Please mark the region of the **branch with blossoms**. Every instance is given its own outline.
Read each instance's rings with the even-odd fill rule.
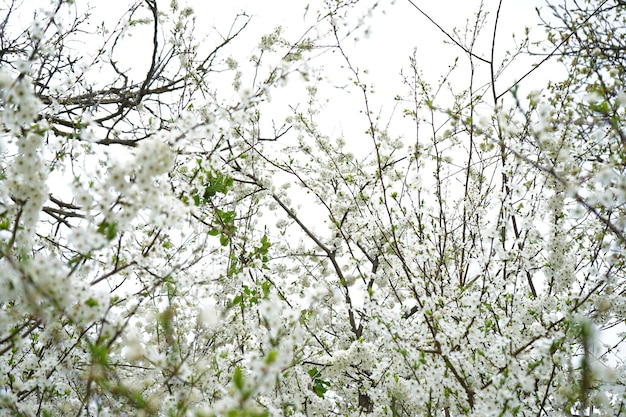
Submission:
[[[359,0],[313,3],[304,10],[302,28],[274,28],[246,50],[246,33],[256,18],[243,13],[213,29],[197,25],[197,14],[182,2],[132,1],[115,21],[91,26],[101,9],[60,0],[35,11],[33,25],[20,26],[24,5],[7,1],[0,42],[0,332],[0,409],[24,416],[129,414],[186,416],[365,415],[413,416],[594,414],[619,415],[623,412],[622,336],[605,346],[606,335],[623,324],[623,142],[620,44],[609,18],[622,10],[611,0],[553,9],[558,24],[548,25],[549,59],[563,59],[568,76],[525,98],[511,87],[512,101],[499,87],[520,57],[537,47],[529,31],[504,55],[501,31],[504,1],[491,11],[483,4],[463,30],[449,29],[412,2],[403,2],[441,33],[460,55],[437,82],[426,81],[416,50],[399,76],[403,93],[390,97],[374,90],[374,79],[352,48],[361,47],[368,23],[384,2]],[[351,100],[340,111],[346,132],[339,133],[328,123],[326,105],[336,98]],[[124,58],[131,34],[144,47],[139,61]],[[336,68],[331,81],[321,68]]]
[[[320,401],[325,377],[313,377],[298,365],[312,354],[302,347],[302,340],[320,340],[313,324],[303,319],[297,302],[289,302],[283,281],[267,275],[272,241],[257,225],[264,188],[240,178],[232,167],[238,163],[254,171],[263,168],[252,152],[261,144],[246,142],[247,127],[254,124],[258,106],[294,75],[308,76],[309,61],[326,50],[322,41],[327,20],[345,15],[352,2],[336,2],[311,11],[305,29],[290,42],[278,29],[264,36],[252,52],[251,64],[236,59],[232,45],[249,26],[250,16],[239,14],[224,32],[217,28],[202,39],[194,11],[172,0],[167,10],[153,0],[130,3],[118,20],[90,27],[100,10],[61,0],[34,12],[34,24],[21,29],[17,3],[9,3],[0,38],[2,151],[0,193],[1,268],[0,327],[0,407],[21,415],[131,413],[182,415],[189,412],[221,414],[264,415]],[[147,60],[141,64],[124,60],[129,36],[146,36]],[[277,384],[279,374],[297,366],[291,383]],[[278,141],[291,130],[285,124],[270,141]],[[293,396],[289,387],[306,387],[301,397]],[[324,296],[313,295],[309,307]],[[223,92],[215,90],[214,85],[227,85]]]

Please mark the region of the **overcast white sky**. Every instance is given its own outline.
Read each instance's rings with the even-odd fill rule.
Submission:
[[[419,67],[427,81],[436,83],[457,56],[462,69],[467,67],[469,61],[459,48],[449,43],[445,35],[407,0],[383,0],[368,21],[369,33],[368,38],[358,35],[359,41],[347,41],[344,45],[354,65],[361,70],[368,69],[363,81],[374,85],[373,109],[382,111],[383,121],[391,113],[394,103],[393,97],[408,91],[401,83],[400,71],[409,69],[409,57],[416,49]],[[292,0],[233,0],[226,2],[207,2],[200,0],[186,0],[196,11],[201,22],[206,17],[206,24],[220,28],[227,27],[236,13],[244,11],[253,19],[241,43],[243,49],[237,52],[245,55],[258,41],[260,34],[269,32],[278,24],[284,28],[287,37],[300,35],[305,28],[304,9],[311,2],[311,9],[306,17],[308,21],[314,16],[312,11],[322,1]],[[544,0],[503,0],[497,36],[496,57],[498,64],[506,51],[514,47],[513,33],[517,34],[519,40],[523,38],[526,25],[531,28],[531,40],[544,38],[543,29],[537,27],[538,19],[535,7],[543,8],[545,16],[550,14]],[[479,0],[441,0],[435,1],[413,0],[414,4],[450,33],[457,28],[461,33],[467,24],[473,25],[481,3]],[[326,105],[326,115],[329,119],[328,126],[335,128],[334,133],[350,136],[354,118],[358,116],[354,96],[329,86],[327,90],[320,90],[321,98],[333,97]],[[490,59],[493,26],[499,0],[483,0],[483,9],[488,15],[484,29],[475,49],[477,55]],[[524,57],[507,69],[496,86],[500,89],[507,88],[525,74],[539,58]],[[327,75],[337,74],[337,85],[345,85],[349,74],[338,66],[342,63],[338,56],[324,56],[316,62],[323,65]],[[521,93],[545,86],[549,72],[546,68],[538,71],[526,80]],[[489,81],[489,67],[481,63],[477,68],[476,86]],[[460,89],[468,86],[469,72],[461,69],[453,79]],[[287,100],[297,90],[294,86],[285,93]],[[362,0],[363,4],[372,4],[374,0]],[[362,124],[355,132],[363,132]],[[281,100],[278,93],[274,100]]]
[[[445,36],[406,0],[383,0],[369,21],[371,29],[369,39],[361,38],[353,47],[352,55],[359,66],[370,68],[371,78],[382,84],[387,79],[397,78],[400,68],[406,68],[412,49],[416,47],[423,71],[434,80],[444,72],[454,57],[462,54],[457,47],[444,44]],[[303,0],[232,0],[215,6],[201,0],[187,0],[201,16],[208,16],[217,25],[223,26],[231,16],[240,11],[245,11],[254,18],[249,33],[253,36],[270,31],[277,23],[295,33],[303,27],[303,11],[307,4],[320,2]],[[545,0],[503,0],[495,52],[500,56],[513,46],[511,34],[516,33],[520,39],[523,35],[524,27],[529,26],[537,39],[543,37],[542,29],[536,27],[538,20],[535,8],[540,7],[548,14]],[[413,2],[446,30],[451,33],[456,28],[462,30],[468,22],[473,25],[475,15],[482,1],[476,0],[442,0],[434,1],[414,0]],[[483,10],[489,14],[484,31],[480,38],[476,54],[489,58],[494,20],[498,6],[498,0],[483,0]],[[512,68],[509,75],[511,82],[528,68]]]

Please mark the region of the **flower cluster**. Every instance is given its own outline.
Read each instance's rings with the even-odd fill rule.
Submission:
[[[10,135],[4,148],[4,155],[14,153],[12,157],[6,158],[3,163],[9,165],[2,167],[6,179],[0,186],[2,190],[0,194],[4,196],[3,200],[11,199],[14,215],[19,219],[20,229],[17,233],[18,244],[27,247],[39,217],[40,210],[47,197],[47,170],[40,153],[45,134],[45,126],[35,123],[36,117],[41,106],[32,89],[32,84],[26,74],[21,74],[15,79],[4,70],[0,70],[0,89],[3,106],[0,116],[0,123]]]

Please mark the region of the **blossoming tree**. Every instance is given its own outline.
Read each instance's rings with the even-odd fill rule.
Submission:
[[[623,415],[626,398],[623,358],[625,208],[626,198],[624,120],[623,3],[617,0],[592,0],[543,8],[539,15],[548,36],[540,51],[527,38],[502,62],[495,61],[500,7],[487,14],[482,7],[462,36],[436,24],[459,50],[468,85],[427,84],[414,57],[402,73],[406,94],[394,97],[401,114],[384,124],[366,73],[348,51],[351,39],[378,10],[378,2],[349,0],[314,2],[304,10],[305,29],[297,33],[277,29],[260,37],[251,54],[237,58],[251,18],[244,14],[206,34],[189,7],[152,0],[135,1],[113,19],[79,2],[58,0],[31,12],[4,0],[0,42],[0,126],[0,409],[4,415],[31,416],[171,415],[176,416],[373,415],[388,416]],[[330,55],[323,66],[336,65],[358,95],[356,124],[363,137],[355,145],[324,124],[321,86],[327,80],[317,61]],[[505,89],[496,82],[512,58],[539,53],[569,70],[564,77],[525,97],[520,93],[524,80]],[[307,94],[284,108],[270,100],[286,85]],[[480,51],[476,39],[483,28],[493,27],[491,50]],[[131,36],[143,43],[142,49],[129,54]],[[406,3],[417,16],[425,14],[414,1]],[[486,73],[489,83],[477,82]]]

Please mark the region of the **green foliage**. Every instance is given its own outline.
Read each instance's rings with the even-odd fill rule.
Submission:
[[[97,231],[99,233],[106,237],[107,240],[112,240],[116,237],[118,230],[118,226],[117,222],[104,220],[99,225]]]
[[[604,101],[590,103],[589,108],[595,112],[599,113],[604,116],[606,116],[610,115],[611,111],[611,109],[610,105],[608,101],[604,100]]]
[[[271,244],[267,235],[264,235],[261,240],[261,244],[259,247],[255,247],[254,252],[249,256],[260,259],[263,263],[265,265],[268,261],[267,255]]]
[[[233,384],[239,391],[243,391],[244,389],[245,384],[243,372],[241,368],[242,367],[237,366],[234,372],[232,382],[233,380]]]
[[[226,195],[231,187],[232,188],[234,182],[233,178],[219,172],[209,176],[205,185],[203,196],[204,200],[207,201],[212,197],[219,193]]]
[[[109,364],[109,358],[110,348],[108,344],[105,340],[99,340],[94,344],[88,341],[88,345],[90,353],[91,353],[92,363],[106,368]]]
[[[268,280],[261,283],[260,287],[261,293],[258,289],[252,288],[247,285],[243,285],[242,293],[234,297],[232,301],[232,305],[236,305],[251,306],[258,304],[260,296],[265,299],[270,295],[271,284]]]
[[[224,246],[228,246],[231,237],[235,234],[236,230],[235,221],[235,211],[225,211],[215,207],[214,214],[215,212],[215,220],[218,225],[209,231],[208,234],[212,236],[219,236],[221,245]]]
[[[195,206],[199,206],[211,203],[213,198],[219,194],[226,195],[232,187],[234,182],[233,178],[221,172],[217,172],[204,168],[201,160],[197,160],[198,167],[192,172],[192,176],[196,177],[201,186],[192,190],[190,194],[192,202]],[[189,204],[189,199],[187,195],[183,195],[182,198],[185,203]]]
[[[322,379],[321,372],[314,367],[307,372],[312,380],[312,388],[318,397],[323,398],[325,394],[328,390],[330,386],[330,382]]]
[[[9,230],[9,229],[11,225],[10,219],[6,212],[2,212],[4,213],[0,214],[0,230]]]

